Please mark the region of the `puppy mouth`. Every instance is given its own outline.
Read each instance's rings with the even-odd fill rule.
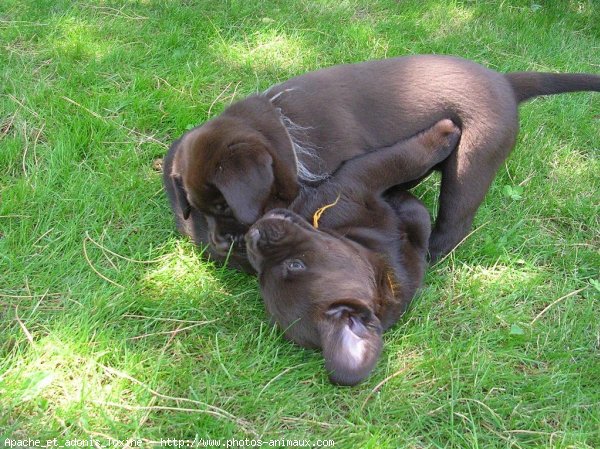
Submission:
[[[241,255],[245,255],[246,249],[244,238],[244,234],[227,234],[221,237],[222,241],[219,244],[210,232],[208,238],[211,249],[213,252],[222,257],[225,257],[231,253]]]
[[[211,251],[221,257],[225,257],[231,253],[236,253],[241,254],[245,253],[245,243],[244,238],[247,228],[241,228],[238,226],[234,226],[230,223],[218,217],[213,216],[208,213],[204,213],[207,225],[207,238]]]

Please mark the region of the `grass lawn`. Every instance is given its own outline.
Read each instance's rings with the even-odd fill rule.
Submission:
[[[201,250],[176,233],[154,160],[164,155],[169,144],[190,127],[213,117],[232,101],[300,73],[335,64],[414,53],[456,54],[501,71],[519,70],[600,72],[600,3],[593,0],[420,1],[316,0],[282,1],[196,0],[1,0],[0,11],[0,447],[6,439],[95,439],[100,445],[109,442],[150,447],[163,439],[297,439],[331,439],[342,448],[600,448],[600,176],[600,94],[578,93],[539,99],[522,106],[518,146],[498,175],[477,216],[472,234],[452,255],[428,270],[426,285],[405,317],[385,335],[385,351],[371,378],[353,389],[330,385],[319,353],[293,346],[268,325],[255,278],[203,261]],[[434,211],[439,180],[432,177],[415,190]]]

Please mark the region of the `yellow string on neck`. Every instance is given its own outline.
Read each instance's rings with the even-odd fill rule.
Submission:
[[[390,288],[394,297],[396,296],[394,285],[395,283],[389,271],[386,274],[389,285]]]
[[[332,207],[337,204],[337,203],[340,198],[341,193],[340,192],[334,202],[330,204],[328,204],[320,208],[314,213],[313,218],[313,227],[318,230],[319,224],[319,220],[324,211],[331,207]]]

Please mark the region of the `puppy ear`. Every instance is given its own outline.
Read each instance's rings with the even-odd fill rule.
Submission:
[[[290,202],[296,198],[300,187],[298,179],[298,160],[292,139],[288,131],[288,126],[293,128],[294,124],[282,115],[282,111],[270,99],[261,95],[248,98],[236,105],[248,108],[244,113],[246,120],[250,120],[254,133],[253,137],[258,138],[262,141],[265,150],[269,152],[273,160],[273,169],[275,180],[275,190],[280,198]]]
[[[254,223],[261,215],[273,188],[274,177],[272,156],[261,147],[247,143],[239,143],[228,147],[234,153],[223,160],[217,169],[217,173],[214,179],[214,184],[224,197],[238,221],[250,225]]]
[[[187,220],[191,213],[191,205],[188,200],[187,195],[183,183],[182,177],[177,174],[172,174],[171,179],[175,193],[176,198],[182,213],[184,219]]]
[[[324,318],[320,324],[320,334],[326,368],[330,374],[330,380],[335,384],[352,386],[360,382],[371,372],[379,357],[382,348],[381,325],[377,317],[365,306],[354,300],[348,300],[333,304],[324,314]]]
[[[175,199],[181,211],[184,220],[188,219],[191,213],[191,205],[188,200],[187,194],[184,187],[182,175],[182,154],[182,140],[180,139],[173,144],[170,149],[167,158],[166,169],[170,165],[169,181],[171,182],[172,190],[174,193]],[[172,162],[169,162],[169,157],[172,157]],[[165,176],[165,183],[167,179]]]

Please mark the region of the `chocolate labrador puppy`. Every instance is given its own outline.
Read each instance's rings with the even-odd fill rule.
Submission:
[[[518,104],[536,96],[583,90],[600,90],[600,76],[581,74],[560,74],[525,72],[501,74],[464,59],[449,56],[417,55],[331,67],[299,76],[232,105],[219,116],[188,132],[171,147],[165,166],[165,185],[181,231],[188,234],[191,229],[195,240],[209,243],[214,255],[224,259],[230,249],[244,262],[242,233],[265,212],[276,207],[287,207],[295,198],[301,186],[317,181],[333,171],[345,160],[397,143],[445,118],[453,120],[462,130],[461,143],[451,156],[434,168],[442,172],[442,180],[438,214],[429,245],[430,258],[435,259],[449,252],[469,231],[473,218],[499,167],[513,148],[518,130]],[[406,172],[410,179],[416,179],[418,174]]]
[[[405,310],[421,283],[425,272],[427,247],[430,233],[430,217],[422,203],[410,194],[391,187],[410,181],[413,176],[422,176],[433,166],[445,159],[456,146],[461,131],[447,118],[414,137],[393,146],[346,162],[327,180],[317,187],[303,189],[288,209],[273,209],[254,224],[246,235],[247,253],[250,262],[258,273],[261,291],[268,313],[283,330],[287,338],[302,346],[322,349],[330,379],[337,384],[354,385],[366,377],[375,365],[382,347],[382,332],[394,324]],[[318,229],[309,224],[311,217]]]

